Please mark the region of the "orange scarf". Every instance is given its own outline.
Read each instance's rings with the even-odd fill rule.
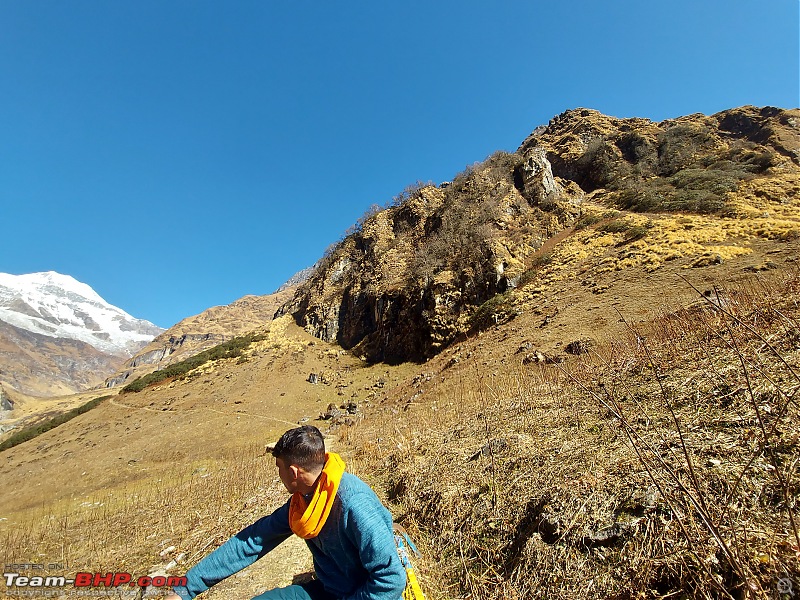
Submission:
[[[304,539],[309,539],[317,536],[325,523],[330,512],[346,465],[338,454],[331,452],[326,454],[326,462],[310,502],[307,502],[303,495],[297,492],[293,494],[290,502],[289,521],[291,529],[295,534]]]

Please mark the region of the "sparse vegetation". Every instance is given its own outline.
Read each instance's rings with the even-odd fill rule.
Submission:
[[[181,378],[194,369],[208,362],[215,360],[238,358],[242,357],[242,353],[253,343],[266,339],[264,334],[253,333],[248,335],[234,338],[180,362],[138,378],[124,387],[122,392],[138,392],[150,386],[169,379]]]
[[[623,219],[614,219],[598,226],[598,230],[609,233],[619,233],[623,234],[623,244],[641,239],[647,235],[653,223],[648,222],[644,224],[638,225],[630,221]]]
[[[450,270],[464,280],[485,269],[485,259],[489,256],[487,242],[493,235],[491,223],[496,214],[496,206],[489,202],[479,202],[475,204],[465,202],[449,205],[433,218],[439,223],[434,224],[428,239],[417,248],[412,265],[412,273],[418,278],[431,278],[433,274],[445,269]]]
[[[549,252],[537,254],[529,263],[527,270],[523,272],[519,279],[517,287],[521,288],[536,280],[536,278],[541,269],[542,269],[553,262],[554,258],[553,254]]]
[[[573,226],[575,230],[580,230],[600,222],[604,218],[601,214],[592,212],[583,215],[575,222]]]
[[[647,135],[634,131],[597,136],[589,140],[585,149],[566,170],[587,192],[602,188],[610,190],[609,202],[616,207],[637,212],[689,212],[705,214],[720,213],[727,209],[729,195],[737,190],[742,182],[764,174],[779,162],[775,151],[745,139],[726,140],[711,126],[700,123],[675,123],[664,128],[656,135]]]
[[[633,242],[641,239],[645,237],[648,233],[651,228],[647,225],[632,225],[625,231],[624,238],[624,243]]]
[[[520,167],[523,161],[523,156],[517,152],[497,151],[486,158],[486,160],[480,165],[482,169],[485,169],[487,177],[496,181],[502,181],[513,182],[514,171]]]
[[[264,480],[252,474],[264,470],[263,446],[242,445],[239,451],[225,454],[218,462],[206,461],[189,465],[178,462],[161,477],[144,485],[129,485],[123,493],[108,490],[80,496],[78,500],[48,507],[48,511],[36,514],[1,537],[4,561],[36,561],[37,556],[47,556],[49,562],[68,564],[78,570],[105,564],[136,565],[132,569],[147,569],[166,546],[161,540],[166,539],[184,550],[191,549],[189,560],[196,561],[210,544],[219,545],[250,520],[255,521],[266,505],[277,505],[283,496],[279,480]],[[173,524],[159,531],[168,538],[153,539],[152,531],[167,519]],[[36,549],[47,554],[31,554]],[[124,530],[118,526],[122,522],[126,523]]]
[[[393,207],[398,207],[402,205],[413,198],[418,196],[421,190],[427,187],[435,185],[432,181],[423,182],[421,181],[417,181],[411,184],[410,184],[402,191],[394,197],[388,206]]]
[[[621,233],[626,231],[631,228],[631,223],[625,220],[621,219],[615,219],[599,226],[598,230],[611,233]]]
[[[670,176],[696,163],[699,156],[704,156],[713,153],[719,141],[717,136],[707,128],[692,124],[676,124],[667,128],[659,134],[657,142],[657,152],[658,160],[657,173],[662,176]]]
[[[82,405],[66,412],[42,421],[14,432],[3,441],[0,445],[0,451],[7,450],[32,439],[65,423],[76,417],[89,411],[96,407],[112,396],[107,395],[89,401]]]
[[[515,153],[497,152],[488,157],[484,162],[471,166],[457,175],[446,189],[443,206],[429,218],[426,228],[427,238],[417,243],[411,267],[411,273],[416,279],[429,280],[433,274],[445,269],[454,272],[463,287],[467,281],[474,278],[483,279],[482,274],[493,269],[486,263],[492,254],[488,244],[495,235],[495,222],[500,217],[499,201],[514,185],[514,170],[521,163],[521,156]]]
[[[513,290],[508,292],[497,294],[482,304],[473,314],[470,319],[470,329],[473,331],[484,329],[490,326],[506,322],[515,316],[515,310],[513,298]]]
[[[751,179],[753,175],[749,170],[733,168],[695,167],[683,169],[666,178],[653,178],[645,180],[635,180],[631,183],[625,182],[618,185],[619,190],[613,198],[619,208],[641,212],[689,212],[709,214],[722,212],[726,207],[726,198],[728,193],[736,191],[740,182]]]
[[[590,190],[609,187],[613,183],[621,179],[627,166],[619,162],[617,152],[607,140],[601,137],[590,141],[585,152],[577,161],[578,183],[583,187]]]

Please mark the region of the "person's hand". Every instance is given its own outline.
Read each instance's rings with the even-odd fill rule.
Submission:
[[[180,596],[173,592],[170,592],[165,598],[165,600],[183,600]]]

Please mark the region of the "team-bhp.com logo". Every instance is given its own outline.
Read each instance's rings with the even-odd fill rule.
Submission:
[[[95,573],[79,572],[73,577],[47,575],[43,576],[36,575],[32,576],[22,575],[16,572],[5,572],[3,575],[7,589],[18,588],[63,588],[72,584],[75,588],[91,588],[128,586],[132,588],[137,587],[164,587],[185,586],[187,582],[186,577],[168,576],[144,576],[134,579],[130,573],[122,572]]]

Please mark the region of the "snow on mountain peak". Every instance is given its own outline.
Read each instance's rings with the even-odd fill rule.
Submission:
[[[19,275],[0,273],[0,320],[22,329],[50,337],[76,339],[85,342],[106,353],[130,356],[164,330],[147,321],[135,318],[124,311],[107,303],[88,285],[78,281],[70,276],[51,271]]]

